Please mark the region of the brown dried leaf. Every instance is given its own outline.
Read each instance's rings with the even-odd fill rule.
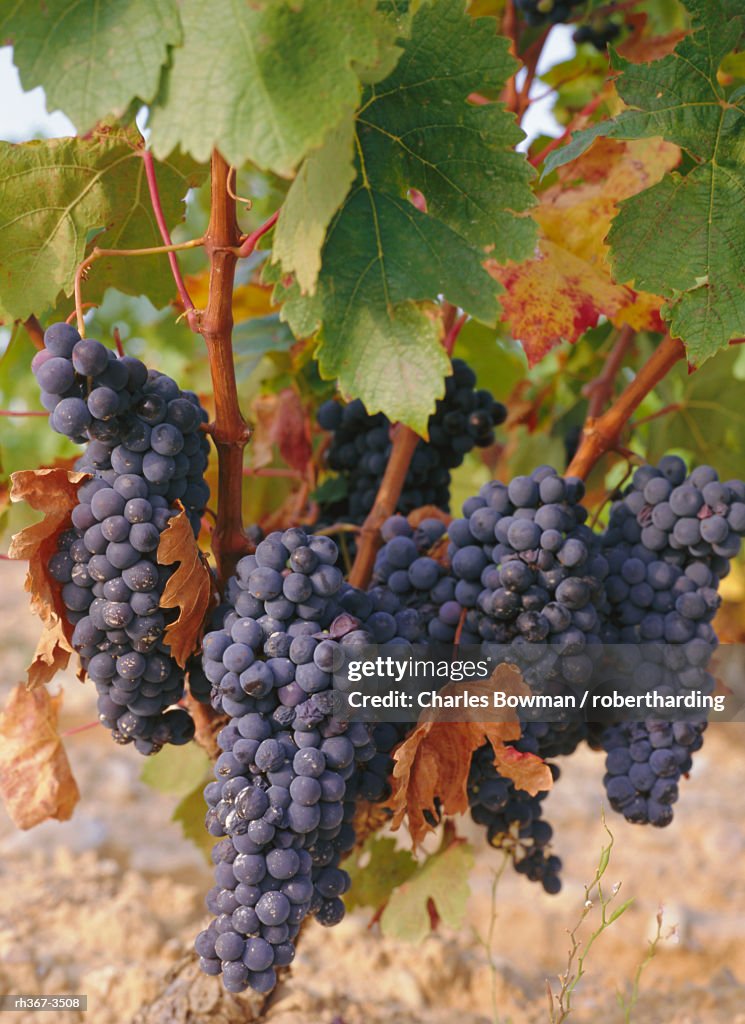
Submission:
[[[28,829],[49,818],[68,820],[79,798],[79,791],[71,771],[68,759],[57,729],[58,713],[62,698],[50,696],[44,688],[31,692],[21,683],[11,691],[5,708],[0,718],[0,794],[13,821],[20,829]]]
[[[427,505],[414,510],[407,515],[407,521],[415,530],[423,520],[430,518],[439,519],[448,528],[453,519],[450,514],[435,506]],[[440,539],[426,553],[445,568],[449,569],[450,564],[448,556],[449,540],[446,533]]]
[[[208,565],[198,546],[183,506],[178,501],[179,513],[170,520],[161,535],[157,551],[157,562],[162,565],[179,564],[166,583],[160,602],[161,608],[179,608],[179,614],[176,620],[167,626],[164,636],[164,642],[169,645],[172,656],[182,668],[198,645],[205,619],[211,603],[214,583]]]
[[[31,608],[50,628],[59,620],[64,623],[66,618],[60,595],[61,587],[48,575],[47,562],[57,549],[57,537],[70,526],[72,510],[78,502],[77,491],[79,484],[89,476],[85,473],[69,471],[60,467],[28,471],[19,471],[11,475],[11,501],[25,501],[34,509],[43,512],[44,518],[13,536],[9,549],[9,556],[14,559],[28,559],[29,565],[25,586],[31,595]]]
[[[434,505],[427,505],[416,509],[409,513],[407,517],[408,522],[415,530],[423,520],[431,518],[440,520],[448,527],[453,520],[453,516]]]
[[[52,680],[58,671],[64,670],[67,666],[73,649],[66,635],[67,624],[63,620],[59,620],[46,626],[39,639],[34,656],[27,670],[27,687],[32,690],[44,685]],[[83,674],[79,673],[82,680]]]
[[[553,778],[549,767],[541,758],[534,754],[521,752],[510,746],[504,745],[494,749],[495,756],[494,763],[501,775],[511,779],[517,788],[525,791],[532,795],[552,789]]]
[[[392,828],[398,828],[406,815],[414,846],[418,845],[432,828],[424,814],[429,811],[436,819],[435,798],[439,799],[442,814],[449,815],[464,813],[468,808],[467,783],[472,754],[487,742],[491,744],[495,757],[494,762],[502,774],[512,779],[517,786],[533,794],[551,788],[552,780],[549,768],[535,755],[521,753],[505,745],[507,741],[520,739],[521,728],[514,713],[506,713],[504,721],[463,721],[469,714],[459,709],[457,721],[442,720],[452,716],[453,712],[434,712],[429,721],[422,721],[393,754],[392,793],[389,804],[393,812]],[[444,689],[442,693],[455,694],[467,689],[476,694],[498,689],[513,693],[526,688],[517,669],[505,664],[498,666],[488,681],[464,684]],[[476,712],[483,718],[484,708]]]
[[[49,559],[56,551],[58,536],[71,525],[71,512],[78,502],[77,491],[81,482],[88,478],[88,474],[72,471],[62,465],[34,471],[22,471],[12,474],[10,497],[12,501],[24,500],[34,509],[43,512],[44,516],[40,522],[26,528],[13,537],[9,549],[10,558],[28,559],[29,565],[24,588],[31,594],[31,608],[41,618],[45,628],[40,638],[35,655],[27,671],[29,689],[33,689],[50,681],[57,672],[65,668],[73,651],[71,643],[72,630],[61,597],[61,586],[49,575],[47,567]]]

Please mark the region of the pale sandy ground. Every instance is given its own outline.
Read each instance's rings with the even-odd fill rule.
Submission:
[[[99,728],[69,737],[68,750],[83,796],[72,820],[20,834],[0,809],[0,992],[88,993],[88,1014],[8,1013],[9,1024],[154,1022],[228,1024],[241,1019],[240,1008],[219,998],[219,981],[207,978],[184,999],[161,998],[169,974],[188,957],[193,936],[206,919],[201,899],[211,882],[208,866],[169,820],[175,801],[146,788],[138,779],[142,759],[131,749],[114,746]],[[577,919],[584,900],[582,882],[592,877],[603,835],[600,822],[602,759],[586,749],[564,762],[562,779],[547,804],[565,866],[565,887],[558,897],[547,897],[508,868],[498,888],[492,967],[475,933],[486,936],[491,914],[491,880],[499,855],[484,848],[478,831],[464,821],[461,830],[475,841],[479,850],[466,924],[460,933],[435,935],[415,947],[382,939],[362,914],[353,914],[336,929],[307,928],[292,974],[270,1011],[273,1024],[494,1024],[492,986],[496,994],[499,1024],[541,1024],[548,1021],[546,980],[566,963],[567,930]],[[622,882],[622,893],[636,903],[600,940],[591,954],[570,1021],[615,1024],[624,1020],[615,992],[627,986],[644,952],[659,902],[664,904],[666,925],[677,924],[677,941],[665,943],[646,973],[634,1022],[657,1024],[745,1024],[745,761],[742,725],[726,725],[710,730],[669,830],[633,828],[610,816],[617,843],[607,880]],[[0,643],[3,695],[21,676],[36,638],[37,625],[25,610],[20,567],[0,562]],[[67,677],[63,729],[94,718],[94,691]]]

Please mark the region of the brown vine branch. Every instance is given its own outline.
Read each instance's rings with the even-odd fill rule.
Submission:
[[[501,34],[510,40],[509,52],[516,58],[518,54],[518,24],[514,0],[506,0],[501,29]],[[516,75],[512,75],[506,85],[501,98],[507,108],[514,114],[518,115],[519,100],[516,83]]]
[[[165,245],[170,246],[172,241],[165,218],[160,197],[152,152],[148,150],[143,150],[142,155],[151,202],[159,231]],[[175,251],[169,251],[168,257],[171,270],[178,293],[185,310],[188,324],[192,331],[198,332],[198,315],[187,289],[179,265]]]
[[[217,151],[213,151],[211,163],[211,205],[209,225],[204,240],[210,263],[209,289],[207,306],[201,317],[200,329],[207,346],[215,404],[215,417],[211,427],[211,433],[218,455],[218,487],[217,516],[212,538],[219,579],[223,584],[232,573],[239,558],[252,548],[243,530],[242,513],[243,453],[250,434],[239,407],[232,346],[233,315],[232,310],[233,285],[240,237],[234,201],[229,194],[230,167]]]
[[[44,332],[42,327],[36,316],[32,315],[23,321],[24,328],[31,341],[38,350],[44,349]]]
[[[584,426],[582,438],[578,449],[567,470],[567,475],[585,478],[603,455],[617,447],[622,432],[635,410],[647,395],[666,375],[669,371],[686,354],[682,342],[667,335],[661,342],[651,357],[611,406],[598,418],[588,418]]]
[[[340,522],[314,531],[314,535],[319,536],[333,536],[337,534],[343,534],[347,533],[354,534],[360,534],[362,527],[356,524]]]
[[[517,116],[520,121],[531,104],[530,91],[537,74],[537,67],[548,37],[554,25],[549,25],[521,56],[526,72],[525,79],[517,97]]]
[[[589,398],[587,417],[593,419],[597,418],[602,412],[612,395],[616,377],[622,366],[625,358],[634,341],[635,332],[628,324],[621,329],[601,372],[596,378],[584,387],[582,392],[585,397]]]
[[[412,457],[420,437],[412,430],[399,423],[394,429],[394,437],[391,453],[374,504],[361,529],[357,554],[348,580],[352,585],[362,589],[366,588],[371,576],[375,558],[380,542],[380,529],[386,519],[393,515],[400,497]]]
[[[85,325],[83,316],[82,287],[82,282],[85,278],[90,267],[100,258],[120,256],[144,256],[168,253],[199,247],[206,243],[204,238],[199,238],[180,243],[161,246],[131,249],[113,249],[94,247],[90,255],[80,263],[76,271],[74,282],[75,307],[78,331],[81,337],[85,337]]]
[[[671,403],[648,415],[633,421],[631,427],[635,429],[645,424],[672,413],[681,411],[684,407],[681,403]]]
[[[395,426],[391,453],[372,508],[361,528],[356,556],[349,577],[350,584],[363,589],[367,587],[372,573],[376,553],[380,545],[380,529],[386,519],[393,515],[400,497],[414,452],[420,438],[413,430],[400,423]],[[467,319],[467,314],[458,315],[457,307],[445,301],[440,309],[444,333],[443,346],[451,356],[458,335]]]

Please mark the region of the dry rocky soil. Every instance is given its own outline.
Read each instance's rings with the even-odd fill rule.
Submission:
[[[232,1024],[249,1019],[246,1002],[222,995],[218,979],[197,977],[190,954],[193,937],[207,919],[202,896],[211,883],[209,866],[170,819],[175,801],[146,787],[139,779],[141,760],[133,749],[116,747],[99,726],[69,736],[67,746],[82,798],[69,823],[48,822],[32,831],[19,832],[0,809],[0,993],[87,993],[87,1014],[8,1013],[8,1024],[72,1024]],[[568,934],[584,906],[583,883],[593,876],[602,840],[602,757],[584,748],[562,764],[562,778],[545,806],[564,865],[564,889],[551,898],[509,869],[502,876],[493,905],[490,891],[500,855],[486,847],[478,830],[464,820],[458,827],[478,848],[466,921],[459,933],[441,932],[413,947],[383,938],[362,912],[352,914],[338,927],[327,931],[314,924],[305,931],[291,975],[280,987],[267,1016],[273,1024],[539,1024],[550,1021],[545,983],[566,965]],[[644,976],[633,1020],[642,1024],[745,1024],[745,725],[727,724],[710,729],[670,828],[658,831],[630,826],[611,813],[615,844],[607,883],[622,882],[620,897],[634,897],[633,907],[596,942],[576,992],[570,1021],[580,1024],[624,1022],[616,993],[627,993],[662,903],[666,930],[675,925],[675,936],[663,942]],[[0,698],[21,678],[37,636],[37,625],[25,609],[21,566],[0,562]],[[73,728],[95,719],[95,692],[67,674],[62,729]],[[483,946],[495,913],[491,954]]]

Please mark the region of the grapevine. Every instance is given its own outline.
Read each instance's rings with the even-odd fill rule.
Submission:
[[[315,922],[333,928],[351,907],[367,906],[385,940],[465,928],[467,871],[479,846],[552,898],[577,871],[557,800],[578,763],[615,816],[616,837],[683,829],[688,776],[711,773],[712,710],[725,719],[737,710],[716,657],[740,639],[745,512],[740,346],[745,337],[742,52],[745,16],[731,0],[583,4],[576,0],[291,3],[114,5],[90,33],[87,6],[54,1],[35,13],[18,4],[0,17],[24,90],[39,87],[73,125],[70,137],[0,143],[0,515],[8,558],[27,561],[26,590],[43,626],[35,654],[0,718],[0,795],[20,828],[71,815],[79,796],[66,751],[97,723],[152,780],[198,774],[175,814],[208,855],[214,875],[201,925],[175,973],[249,1013],[266,1014]],[[92,722],[59,732],[56,675],[69,668],[90,685]],[[412,666],[425,664],[432,703],[409,703]],[[560,977],[562,1014],[585,969]],[[539,99],[553,105],[554,122],[532,131]],[[557,58],[559,36],[574,54]]]

